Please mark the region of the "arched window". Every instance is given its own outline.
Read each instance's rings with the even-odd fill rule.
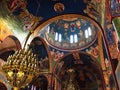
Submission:
[[[73,43],[73,35],[70,35],[70,43]]]
[[[77,43],[78,41],[78,37],[76,33],[74,36],[74,42]]]
[[[88,35],[91,36],[92,35],[92,31],[90,27],[88,27]]]
[[[57,42],[58,38],[58,33],[56,31],[55,35],[55,39]]]
[[[87,28],[85,31],[85,38],[88,38],[89,36]]]
[[[62,40],[62,36],[63,35],[59,34],[59,42],[63,41]]]

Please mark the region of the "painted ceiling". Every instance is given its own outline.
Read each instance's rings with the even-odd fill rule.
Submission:
[[[81,0],[27,0],[27,8],[29,12],[36,16],[41,16],[47,19],[50,17],[51,17],[62,14],[69,13],[79,13],[84,14],[83,11],[86,7],[86,2],[85,4],[83,0],[79,1]],[[61,7],[61,10],[57,10],[57,5],[58,3]],[[77,7],[72,7],[75,6]]]
[[[103,11],[105,11],[104,8],[100,8],[105,6],[103,5],[104,1],[100,0],[1,0],[0,3],[0,40],[2,40],[2,41],[9,35],[14,35],[18,38],[22,45],[25,40],[29,32],[34,29],[45,21],[49,20],[49,19],[59,15],[70,14],[78,14],[91,17],[92,18],[96,20],[101,24],[105,21],[101,21],[100,18],[101,15],[104,16]],[[119,12],[119,0],[111,0],[109,3],[110,13],[112,16],[110,17],[117,17],[120,15]],[[113,20],[116,27],[117,25],[118,27],[118,22],[115,20]],[[119,18],[115,18],[118,20],[119,22]],[[100,16],[98,15],[101,13],[102,13]],[[104,18],[101,19],[104,20]],[[89,15],[88,13],[89,10]],[[93,16],[90,15],[92,14]],[[69,39],[68,41],[70,41]],[[116,7],[113,7],[114,6]],[[69,23],[70,25],[70,22]]]
[[[38,22],[38,25],[43,22],[53,17],[64,14],[74,13],[83,15],[87,15],[84,12],[84,11],[89,0],[88,1],[86,0],[81,1],[79,0],[22,0],[10,0],[4,1],[6,0],[1,0],[0,5],[0,12],[1,10],[0,17],[0,22],[1,28],[0,39],[4,40],[5,37],[9,35],[14,35],[19,39],[22,44],[24,42],[27,35],[29,31],[35,27],[36,25],[34,27],[35,22]]]
[[[84,46],[89,46],[89,44],[91,44],[94,40],[95,42],[96,37],[97,27],[90,22],[90,21],[79,18],[71,18],[67,19],[60,19],[53,22],[49,24],[46,28],[43,34],[45,34],[45,38],[48,43],[54,47],[59,49],[60,47],[60,49],[69,50],[74,50],[79,48],[79,49],[83,48],[87,48]]]
[[[103,5],[100,3],[106,0],[1,0],[0,3],[0,40],[2,40],[2,41],[9,35],[13,35],[17,37],[21,43],[22,44],[25,40],[29,32],[33,30],[38,26],[44,22],[54,17],[59,15],[70,14],[78,14],[86,16],[88,16],[99,22],[100,24],[104,22],[100,20],[100,16],[99,15],[101,11],[103,17],[104,15],[102,11],[104,11],[103,8],[98,7],[100,8],[94,7],[93,9],[93,7],[95,3],[95,6]],[[46,32],[41,33],[44,34],[45,34],[46,39],[49,44],[55,47],[58,47],[62,49],[65,48],[68,50],[72,48],[73,49],[79,48],[83,48],[85,46],[89,46],[96,37],[96,28],[89,20],[85,20],[82,18],[71,18],[72,20],[69,19],[69,21],[65,19],[60,19],[55,21],[48,24],[44,29],[46,29]],[[109,21],[113,21],[112,20],[114,17],[113,23],[115,26],[118,32],[118,36],[119,34],[119,23],[120,19],[119,17],[120,13],[119,12],[120,8],[118,0],[112,0],[108,3],[110,3],[109,7],[110,11],[111,17],[107,16],[110,18]],[[108,29],[111,31],[107,33],[108,37],[109,35],[108,40],[111,41],[111,34],[110,32],[112,31],[113,27],[111,29],[111,22],[108,23],[104,25],[109,25],[107,29]],[[77,41],[76,41],[73,39],[76,38],[79,40],[81,39],[84,42],[81,44]],[[77,68],[81,68],[80,69],[83,67],[75,67],[74,64],[73,67],[76,71]],[[88,7],[88,2],[90,6],[91,5],[92,9]],[[67,65],[71,64],[67,62],[66,66],[68,69]],[[86,73],[90,74],[89,73],[88,71],[83,74],[87,75]],[[98,55],[97,50],[93,50],[97,53],[97,57]],[[88,9],[89,9],[89,13],[85,10]],[[50,37],[53,42],[53,43],[48,39],[50,39]],[[90,37],[90,39],[84,39],[88,37]],[[81,38],[80,39],[80,34],[83,37]],[[41,50],[42,53],[43,51],[46,53],[44,50]],[[97,12],[95,9],[95,8],[98,10]],[[101,19],[104,20],[104,18]],[[84,33],[88,32],[87,33],[87,34]],[[66,45],[65,46],[65,47],[62,46]],[[60,56],[59,53],[58,56]],[[73,62],[73,61],[74,60],[70,61]],[[64,79],[63,77],[62,81]],[[90,15],[92,14],[93,16]],[[114,18],[117,17],[119,18]],[[80,32],[82,31],[83,33]],[[69,56],[69,58],[68,61],[70,58]]]

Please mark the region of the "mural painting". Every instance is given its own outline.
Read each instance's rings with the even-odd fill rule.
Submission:
[[[67,51],[67,50],[85,48],[84,46],[86,45],[86,47],[88,43],[88,45],[93,42],[96,38],[96,28],[93,24],[92,25],[89,21],[78,18],[74,18],[73,20],[69,20],[69,23],[67,19],[63,19],[63,20],[61,19],[51,23],[47,26],[48,28],[45,34],[45,36],[44,36],[48,43],[57,48],[59,48],[63,49]]]
[[[100,23],[103,24],[102,18],[105,18],[103,17],[104,9],[104,3],[106,3],[102,0],[83,0],[85,4],[86,3],[87,4],[86,9],[84,11],[85,15],[86,13],[87,15],[95,20]]]
[[[120,4],[119,0],[110,0],[110,12],[113,18],[114,17],[119,16],[120,14]]]
[[[40,64],[40,68],[43,69],[47,70],[48,68],[49,70],[49,65],[48,52],[45,45],[44,44],[39,37],[37,37],[33,39],[31,43],[29,48],[33,50],[31,51],[35,52],[33,53],[36,54]]]

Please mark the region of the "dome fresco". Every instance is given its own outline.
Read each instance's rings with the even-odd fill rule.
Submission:
[[[81,49],[85,48],[90,45],[94,40],[95,42],[96,36],[96,29],[97,29],[90,21],[79,18],[71,18],[67,19],[60,19],[55,21],[51,23],[46,27],[45,38],[48,43],[52,46],[59,49],[70,50]]]

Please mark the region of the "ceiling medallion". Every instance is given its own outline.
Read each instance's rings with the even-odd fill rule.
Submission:
[[[65,8],[63,4],[61,3],[56,3],[54,6],[54,10],[59,13],[64,11]]]

